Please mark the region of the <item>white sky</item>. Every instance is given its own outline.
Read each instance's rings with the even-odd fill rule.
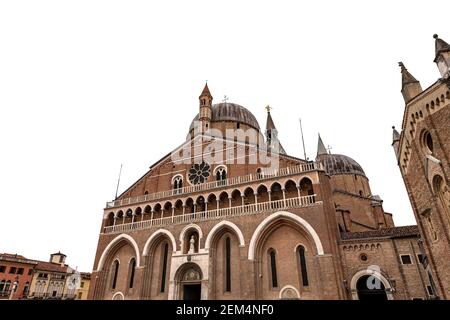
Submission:
[[[190,122],[198,111],[198,97],[207,79],[216,103],[226,95],[253,112],[263,128],[265,124],[265,105],[270,103],[280,139],[288,154],[302,156],[298,119],[302,117],[307,153],[310,158],[315,158],[318,131],[332,152],[349,155],[361,164],[370,180],[373,193],[382,196],[385,210],[393,213],[397,225],[414,224],[414,218],[391,146],[391,125],[401,126],[404,104],[400,91],[400,72],[397,62],[401,60],[425,88],[440,76],[434,62],[434,32],[450,42],[447,16],[450,6],[448,1],[280,1],[58,1],[0,1],[0,100],[1,122],[0,193],[1,197],[0,252],[20,253],[30,258],[47,260],[50,253],[59,250],[68,255],[67,263],[84,271],[92,269],[105,202],[113,199],[120,163],[124,164],[121,187],[122,191],[143,174],[150,165],[184,141]]]

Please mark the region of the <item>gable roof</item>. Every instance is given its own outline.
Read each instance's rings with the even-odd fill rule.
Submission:
[[[56,263],[47,262],[43,261],[37,261],[38,263],[35,269],[37,270],[53,272],[57,272],[66,273],[68,269],[68,265],[63,265]]]

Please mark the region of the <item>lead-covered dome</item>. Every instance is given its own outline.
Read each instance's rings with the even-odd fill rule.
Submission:
[[[238,122],[242,124],[245,124],[259,131],[260,131],[259,125],[255,117],[249,110],[242,106],[234,103],[223,102],[225,103],[220,103],[212,105],[212,117],[211,122],[228,121]],[[199,120],[198,114],[193,120],[190,126],[191,131],[194,127],[194,122]]]
[[[347,174],[358,174],[366,177],[365,173],[360,165],[353,159],[347,156],[339,154],[319,154],[316,159],[322,163],[326,172],[330,175]]]

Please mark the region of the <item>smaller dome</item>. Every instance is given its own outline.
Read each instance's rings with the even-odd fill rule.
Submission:
[[[338,154],[321,154],[317,156],[316,160],[322,163],[326,172],[330,175],[349,174],[358,174],[366,177],[365,173],[360,165],[353,159],[347,156]]]

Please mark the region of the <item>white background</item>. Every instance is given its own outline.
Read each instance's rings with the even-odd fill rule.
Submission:
[[[60,250],[68,255],[67,262],[85,272],[92,269],[104,205],[114,197],[120,163],[124,164],[121,192],[145,173],[149,166],[181,143],[185,138],[191,121],[198,111],[198,97],[207,79],[215,102],[221,101],[224,95],[253,111],[261,126],[265,126],[265,105],[270,104],[281,142],[289,154],[301,157],[302,153],[298,117],[302,118],[308,157],[315,158],[318,131],[333,153],[349,155],[361,164],[370,180],[373,194],[379,194],[384,201],[384,210],[393,213],[397,225],[415,224],[414,218],[391,146],[392,124],[401,127],[404,105],[400,92],[401,78],[397,62],[401,60],[425,88],[438,79],[439,73],[434,63],[434,32],[450,42],[448,15],[449,1],[156,1],[0,1],[0,216],[0,252],[19,253],[29,258],[47,260],[50,253]]]

